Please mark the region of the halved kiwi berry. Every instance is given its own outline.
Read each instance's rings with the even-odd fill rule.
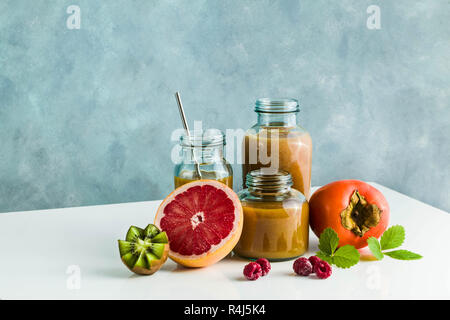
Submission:
[[[135,226],[131,226],[128,231],[126,236],[126,240],[118,240],[120,255],[123,262],[133,273],[144,275],[149,275],[154,273],[160,269],[167,259],[169,250],[168,238],[165,232],[161,232],[155,225],[150,224],[144,229]]]

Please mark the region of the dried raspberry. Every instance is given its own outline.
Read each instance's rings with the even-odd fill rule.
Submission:
[[[255,262],[259,264],[261,266],[262,272],[262,276],[264,276],[268,274],[271,269],[271,266],[268,260],[264,258],[260,258],[255,261]]]
[[[303,257],[302,258],[298,258],[294,263],[293,266],[294,271],[299,275],[303,276],[307,276],[312,273],[312,271],[313,269],[311,264],[308,259],[307,259]]]
[[[247,264],[244,269],[243,272],[244,276],[249,280],[255,280],[259,278],[262,274],[262,270],[261,266],[257,263],[256,262],[252,262],[248,264]]]
[[[321,279],[325,279],[332,275],[332,269],[328,262],[324,261],[320,261],[315,264],[314,271],[319,278]]]
[[[314,271],[314,267],[316,263],[322,261],[321,259],[316,256],[312,256],[307,260],[309,260],[313,268]]]

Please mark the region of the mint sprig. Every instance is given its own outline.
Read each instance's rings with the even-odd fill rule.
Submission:
[[[420,259],[423,257],[421,255],[407,250],[393,250],[395,251],[385,252],[385,255],[387,255],[391,257],[392,258],[402,260],[415,260]]]
[[[354,265],[358,263],[360,258],[360,254],[354,246],[347,245],[337,248],[339,243],[339,238],[337,233],[331,228],[326,228],[321,234],[319,238],[319,249],[320,251],[315,254],[321,259],[340,268],[349,268]]]
[[[369,237],[367,241],[369,249],[370,249],[372,253],[377,259],[378,260],[380,260],[384,258],[384,256],[381,250],[381,246],[379,240],[374,237]]]
[[[319,240],[319,246],[318,244],[319,250],[320,250],[324,253],[330,256],[332,256],[336,249],[339,243],[339,238],[336,232],[331,228],[326,228],[321,234]]]
[[[385,231],[381,237],[380,241],[381,249],[384,250],[393,249],[398,247],[401,246],[405,239],[405,231],[403,227],[399,225],[394,225]]]
[[[405,237],[405,232],[404,227],[399,225],[395,225],[386,230],[381,237],[380,241],[374,237],[370,237],[367,241],[369,248],[377,260],[382,260],[385,254],[386,255],[392,258],[400,260],[415,260],[420,259],[423,257],[416,253],[407,250],[381,251],[386,250],[397,248],[403,244]]]
[[[334,253],[334,255],[332,261],[333,264],[341,268],[349,268],[354,265],[358,263],[360,259],[360,255],[356,248],[354,246],[350,245],[345,245],[341,247]]]

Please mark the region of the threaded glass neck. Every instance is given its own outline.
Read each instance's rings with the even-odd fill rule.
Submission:
[[[250,192],[263,193],[274,194],[279,193],[283,193],[288,192],[293,184],[291,175],[288,172],[280,170],[276,170],[269,168],[260,168],[260,169],[249,172],[246,177],[246,184]]]
[[[188,136],[187,132],[180,137],[180,144],[182,147],[193,148],[204,148],[223,147],[225,144],[225,136],[223,132],[217,129],[206,129],[208,130],[190,131]]]
[[[297,99],[285,98],[261,98],[256,101],[255,106],[255,111],[259,113],[286,113],[299,112],[299,107]]]
[[[208,163],[218,159],[222,159],[223,158],[225,142],[225,134],[221,131],[217,129],[206,129],[208,130],[192,131],[191,130],[189,135],[186,133],[180,137],[180,144],[184,163],[193,163],[197,161],[201,163]]]

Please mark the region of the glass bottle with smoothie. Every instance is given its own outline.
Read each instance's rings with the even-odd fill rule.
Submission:
[[[272,99],[264,98],[256,101],[255,111],[258,119],[257,124],[247,131],[243,143],[243,151],[244,159],[242,169],[243,173],[244,189],[247,175],[250,171],[264,167],[269,167],[273,170],[285,170],[291,174],[293,182],[293,188],[303,193],[308,200],[310,196],[311,173],[312,143],[311,138],[309,134],[305,129],[298,125],[297,115],[299,111],[298,101],[294,99]]]
[[[305,253],[308,248],[309,234],[309,206],[303,194],[292,188],[292,176],[285,171],[272,171],[266,167],[247,173],[246,184],[248,188],[241,191],[239,195],[243,208],[244,216],[243,230],[239,241],[234,250],[236,254],[248,258],[266,258],[273,261],[292,259]]]
[[[204,131],[192,131],[189,136],[185,134],[180,137],[181,155],[181,162],[175,165],[174,176],[174,184],[175,188],[192,181],[202,179],[207,179],[218,180],[233,189],[233,173],[231,167],[224,158],[225,135],[219,129],[209,129]]]

